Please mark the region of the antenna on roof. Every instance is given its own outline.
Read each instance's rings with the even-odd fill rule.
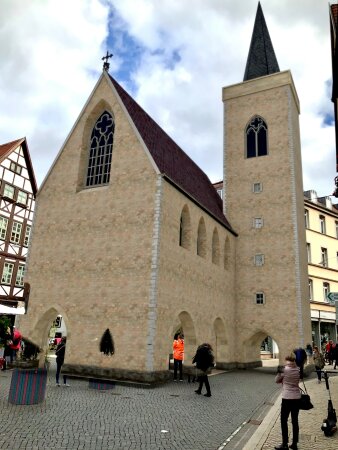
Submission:
[[[110,66],[109,62],[108,64],[108,59],[112,57],[113,55],[114,54],[110,54],[109,55],[108,50],[106,56],[102,57],[103,62],[104,60],[103,66],[103,70],[108,71],[108,70]]]

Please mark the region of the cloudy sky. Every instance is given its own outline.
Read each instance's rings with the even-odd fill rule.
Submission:
[[[1,0],[0,18],[0,144],[26,135],[39,186],[40,185],[101,73],[102,67],[101,58],[108,50],[114,54],[109,71],[133,96],[144,109],[158,122],[207,174],[213,182],[222,179],[222,110],[221,87],[242,82],[258,2],[254,0],[237,1],[227,0]],[[319,195],[330,195],[333,190],[335,173],[335,148],[331,96],[331,67],[328,0],[262,0],[261,3],[279,65],[281,70],[291,69],[301,103],[301,133],[304,180],[304,189],[316,189]]]

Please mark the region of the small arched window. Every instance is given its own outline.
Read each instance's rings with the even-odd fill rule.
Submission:
[[[96,122],[91,134],[89,154],[86,182],[87,187],[92,186],[105,185],[109,183],[111,166],[114,129],[115,125],[111,114],[106,111],[104,111]]]
[[[205,223],[203,218],[201,218],[199,222],[197,240],[197,255],[201,256],[201,257],[205,258],[207,253],[206,244],[206,230]]]
[[[191,235],[191,224],[189,210],[187,206],[185,205],[182,211],[180,219],[180,224],[179,241],[179,245],[183,247],[183,248],[190,249]]]
[[[215,228],[213,232],[212,243],[212,262],[215,264],[219,265],[220,256],[219,241],[219,237],[217,229]]]
[[[229,269],[230,261],[230,241],[228,236],[227,236],[224,243],[224,269],[228,270]]]
[[[264,120],[258,116],[254,116],[249,123],[246,129],[246,154],[247,158],[249,158],[267,155],[268,151],[267,136],[268,135],[267,126]]]

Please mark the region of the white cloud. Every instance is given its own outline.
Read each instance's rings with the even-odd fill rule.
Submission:
[[[242,82],[258,1],[234,2],[230,0],[86,0],[37,0],[25,3],[24,9],[20,0],[2,0],[1,7],[7,13],[0,16],[0,143],[27,135],[37,178],[41,182],[98,78],[107,35],[109,6],[120,16],[114,18],[111,31],[116,37],[116,48],[108,48],[115,54],[111,64],[111,74],[117,73],[123,62],[117,50],[121,48],[123,32],[127,32],[143,49],[142,56],[129,75],[137,87],[135,97],[141,105],[177,142],[201,167],[213,181],[222,177],[222,111],[221,90],[224,85]],[[331,77],[328,4],[317,0],[266,0],[261,3],[281,70],[291,69],[301,103],[301,129],[305,189],[316,189],[321,196],[332,192],[335,164],[334,132],[332,127],[323,126],[324,115],[333,112],[326,83]],[[117,77],[117,81],[124,85],[127,80]],[[131,49],[130,58],[136,57]]]
[[[97,0],[58,0],[37,0],[25,3],[24,8],[20,0],[2,0],[1,9],[7,13],[0,15],[0,58],[1,62],[0,77],[0,138],[3,143],[26,135],[38,181],[41,182],[95,83],[98,75],[93,73],[93,68],[101,69],[102,44],[107,35],[107,25],[108,9]]]

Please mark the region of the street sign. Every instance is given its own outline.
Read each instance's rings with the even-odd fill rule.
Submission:
[[[338,292],[330,292],[327,296],[328,300],[330,304],[331,305],[335,305],[335,302],[338,302]]]

